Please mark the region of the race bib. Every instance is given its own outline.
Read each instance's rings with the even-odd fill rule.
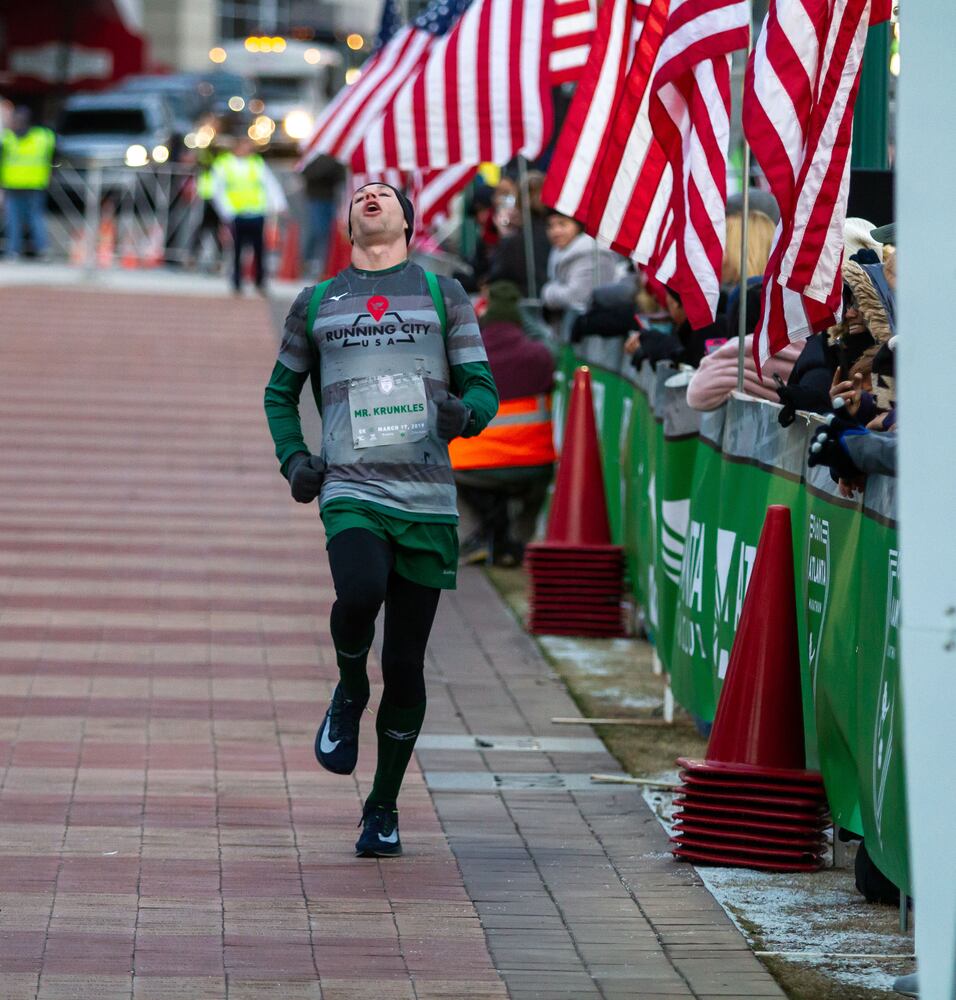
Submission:
[[[392,375],[372,376],[351,380],[349,387],[349,400],[353,445],[356,449],[420,441],[427,435],[427,402],[423,378],[416,374],[399,373]]]

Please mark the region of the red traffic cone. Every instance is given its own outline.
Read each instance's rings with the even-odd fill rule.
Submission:
[[[286,227],[284,240],[282,244],[282,251],[277,276],[280,281],[298,281],[301,273],[299,225],[295,222],[289,222]]]
[[[333,277],[350,264],[351,256],[351,243],[348,237],[346,226],[337,221],[333,226],[329,238],[329,246],[323,275],[317,276],[318,280],[322,280]]]
[[[765,772],[769,769],[802,770],[805,766],[804,730],[790,511],[786,506],[772,505],[768,509],[749,586],[746,594],[708,746],[706,764],[746,765]]]
[[[545,542],[569,545],[609,545],[611,541],[599,444],[594,412],[589,369],[584,365],[576,370],[570,400],[569,410]]]

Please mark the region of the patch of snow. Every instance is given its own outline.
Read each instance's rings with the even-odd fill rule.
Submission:
[[[627,694],[619,687],[612,687],[595,693],[600,697],[617,702],[618,706],[625,708],[653,709],[662,707],[663,703],[661,698],[654,696],[644,696]]]
[[[826,868],[816,873],[770,873],[741,868],[695,867],[700,878],[753,948],[755,938],[747,926],[755,926],[761,939],[761,951],[811,953],[805,958],[787,955],[786,960],[814,966],[843,984],[890,992],[893,980],[901,971],[886,972],[883,966],[896,967],[900,962],[875,959],[831,959],[814,954],[908,955],[914,949],[911,935],[868,928],[865,921],[872,909],[855,890],[850,871]],[[641,794],[669,835],[673,832],[674,792],[645,787]],[[677,771],[653,777],[678,782]],[[911,963],[903,971],[911,971]]]

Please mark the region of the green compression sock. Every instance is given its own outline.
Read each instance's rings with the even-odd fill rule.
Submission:
[[[425,716],[426,701],[409,708],[401,708],[389,704],[382,700],[376,719],[376,728],[378,739],[378,751],[377,766],[372,790],[365,804],[393,805],[397,800],[402,781],[410,759]]]
[[[334,643],[341,687],[347,699],[367,703],[370,692],[367,670],[367,659],[374,635],[374,625],[367,638],[356,650],[345,649],[333,634],[332,638]]]

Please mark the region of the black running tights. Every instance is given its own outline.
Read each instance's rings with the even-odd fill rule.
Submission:
[[[336,596],[331,613],[331,630],[337,641],[350,648],[357,648],[369,637],[383,602],[385,606],[383,645],[381,658],[384,684],[383,700],[398,708],[418,706],[426,699],[423,673],[425,649],[436,613],[441,590],[416,583],[398,575],[394,570],[394,558],[390,544],[373,533],[362,528],[350,528],[336,535],[328,544],[327,550]]]

